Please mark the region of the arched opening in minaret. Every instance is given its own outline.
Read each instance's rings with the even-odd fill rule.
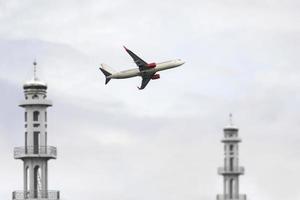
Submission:
[[[230,178],[230,182],[229,186],[230,184],[229,189],[229,198],[232,199],[233,197],[234,188],[233,190],[234,186],[233,188],[234,181],[233,177],[231,180]]]
[[[40,115],[39,111],[34,111],[33,114],[33,121],[38,121],[39,119],[39,113]]]
[[[42,192],[41,177],[41,170],[39,166],[36,166],[34,169],[34,198],[42,197],[41,194],[42,196]]]
[[[29,190],[30,186],[30,171],[28,166],[27,165],[25,172],[26,182],[25,180],[26,185],[25,186],[25,190],[26,194],[28,194],[30,189]],[[26,196],[27,198],[27,195]]]

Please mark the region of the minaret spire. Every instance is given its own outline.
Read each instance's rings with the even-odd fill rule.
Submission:
[[[36,58],[33,63],[34,69],[34,79],[36,82],[37,78],[36,74],[37,72],[37,65]]]
[[[233,117],[232,113],[229,113],[229,125],[233,126]]]

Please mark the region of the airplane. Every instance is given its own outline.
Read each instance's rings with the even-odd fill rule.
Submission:
[[[105,84],[106,84],[112,79],[124,79],[133,77],[140,76],[142,77],[142,81],[141,86],[137,89],[141,90],[145,88],[149,82],[151,80],[155,80],[160,78],[160,74],[157,74],[158,71],[161,71],[173,68],[178,67],[184,64],[185,62],[179,59],[158,63],[148,63],[143,60],[140,58],[130,50],[128,49],[124,46],[124,48],[130,56],[131,56],[138,68],[131,69],[117,72],[105,64],[101,64],[101,67],[99,68],[105,76],[106,77]]]

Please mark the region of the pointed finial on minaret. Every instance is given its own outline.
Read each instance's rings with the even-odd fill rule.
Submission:
[[[229,121],[227,127],[226,125],[224,129],[236,129],[238,128],[234,125],[233,120],[233,114],[231,113],[229,113]]]
[[[229,124],[230,126],[234,126],[233,121],[233,116],[231,112],[229,115]]]
[[[37,64],[36,59],[34,59],[33,64],[33,73],[34,71],[33,77],[32,79],[24,83],[23,87],[26,91],[26,89],[34,88],[34,89],[38,88],[44,90],[48,89],[47,88],[47,84],[39,80],[37,76]]]
[[[34,67],[34,80],[37,80],[36,71],[37,73],[37,65],[36,58],[33,63]]]

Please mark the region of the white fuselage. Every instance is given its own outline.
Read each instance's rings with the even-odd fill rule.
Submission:
[[[136,68],[122,71],[114,73],[107,77],[107,78],[116,79],[124,79],[133,77],[138,76],[142,76],[146,74],[152,74],[157,72],[177,67],[184,64],[186,62],[179,60],[181,59],[175,59],[177,60],[173,60],[160,63],[157,63],[155,67],[153,68],[146,69],[142,71],[139,70],[139,68]]]

